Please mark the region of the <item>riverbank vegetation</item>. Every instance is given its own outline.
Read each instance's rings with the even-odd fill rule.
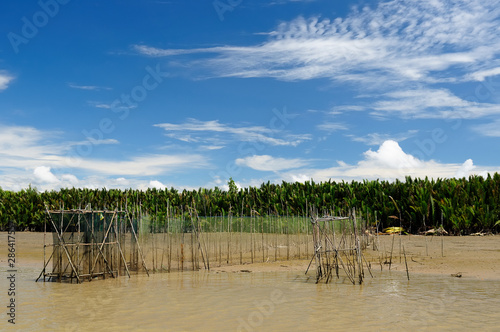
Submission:
[[[5,230],[10,220],[16,223],[18,230],[42,231],[45,218],[45,203],[49,209],[70,209],[85,208],[89,203],[93,209],[125,209],[135,216],[142,214],[159,221],[168,217],[192,218],[194,210],[198,216],[308,216],[314,208],[322,214],[345,216],[351,208],[355,208],[358,214],[371,226],[381,228],[400,225],[409,233],[418,233],[433,227],[442,227],[452,234],[468,234],[476,232],[498,232],[500,216],[500,174],[496,173],[487,177],[475,176],[459,179],[416,179],[408,177],[403,181],[321,182],[307,181],[303,183],[264,183],[259,187],[237,188],[233,180],[229,180],[229,190],[201,188],[197,190],[158,189],[152,188],[146,190],[90,189],[70,188],[41,192],[31,187],[17,192],[0,190],[0,229]]]

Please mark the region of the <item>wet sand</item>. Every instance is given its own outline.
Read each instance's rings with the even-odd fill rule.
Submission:
[[[390,253],[392,247],[392,258],[391,271],[406,271],[405,262],[402,248],[406,252],[406,259],[410,275],[414,273],[436,274],[448,276],[460,274],[463,278],[471,278],[493,280],[500,280],[500,235],[482,236],[434,236],[402,235],[381,235],[370,238],[368,247],[363,252],[373,270],[389,270]],[[43,251],[44,233],[20,232],[16,235],[16,252],[17,266],[27,266],[43,269]],[[215,266],[211,267],[211,272],[235,272],[246,273],[250,272],[305,271],[309,263],[309,259],[303,260],[284,260],[276,262],[223,266]],[[7,243],[7,232],[0,232],[1,243]],[[7,255],[0,255],[0,264],[4,266],[7,264]],[[47,235],[46,240],[48,244],[52,241],[51,235]],[[310,273],[314,274],[314,262]],[[374,250],[374,245],[378,246],[378,250]]]
[[[480,236],[429,236],[401,235],[401,242],[405,252],[410,273],[420,273],[450,275],[460,275],[464,278],[491,279],[500,280],[500,235]],[[369,249],[365,251],[365,255],[378,263],[380,269],[380,261],[387,261],[387,255],[390,255],[393,239],[392,235],[379,236],[380,244],[379,253]],[[400,254],[400,236],[394,235],[394,242],[392,264],[391,269],[402,271],[406,270],[403,252]],[[385,253],[385,260],[379,257]],[[384,264],[384,270],[389,267]]]
[[[404,256],[405,252],[410,275],[416,273],[434,274],[448,276],[459,275],[463,278],[473,278],[489,280],[500,280],[500,236],[446,236],[442,237],[434,236],[403,235],[403,236],[394,235],[394,244],[392,258],[391,271],[406,271]],[[310,261],[294,260],[269,263],[262,263],[247,265],[239,265],[216,268],[215,271],[237,272],[242,270],[259,271],[305,271]],[[385,271],[389,270],[390,255],[393,239],[393,235],[383,235],[378,238],[379,244],[379,250],[374,250],[371,241],[367,249],[363,252],[372,269]],[[400,253],[400,239],[401,241],[401,256]],[[315,271],[311,270],[313,276]]]

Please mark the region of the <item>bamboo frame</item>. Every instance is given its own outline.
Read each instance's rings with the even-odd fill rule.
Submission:
[[[137,245],[137,252],[141,257],[144,268],[149,276],[149,272],[131,219],[126,211],[92,210],[86,209],[64,210],[49,210],[46,206],[46,220],[50,222],[55,243],[51,244],[46,244],[47,226],[44,227],[44,266],[36,281],[43,277],[44,281],[48,280],[67,281],[80,283],[84,280],[90,281],[97,277],[105,278],[109,276],[114,278],[125,272],[130,277],[129,263],[125,258],[125,247],[119,242],[124,240],[122,229],[127,230],[127,222],[130,226],[130,231],[133,235],[133,240]],[[52,252],[47,260],[46,249],[52,246]],[[58,226],[54,220],[54,216],[61,219]],[[51,260],[53,264],[52,271],[47,270]],[[97,239],[102,236],[101,240]],[[133,250],[132,246],[129,250]]]
[[[364,274],[364,267],[363,262],[365,262],[371,276],[373,277],[369,265],[363,255],[360,236],[358,233],[358,227],[355,210],[354,209],[349,217],[333,217],[329,216],[323,217],[311,217],[314,252],[305,274],[307,274],[313,261],[316,263],[316,284],[324,279],[327,284],[332,278],[334,270],[338,279],[340,277],[339,270],[342,269],[349,280],[355,285],[357,278],[359,284],[363,284]],[[338,244],[334,222],[344,222],[348,220],[347,224],[340,225],[342,232]]]

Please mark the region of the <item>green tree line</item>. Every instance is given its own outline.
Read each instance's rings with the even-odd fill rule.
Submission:
[[[10,221],[14,222],[19,230],[42,231],[45,218],[45,204],[50,209],[72,209],[85,208],[89,203],[93,209],[127,209],[132,216],[136,216],[140,213],[160,220],[167,217],[174,210],[178,217],[189,217],[189,213],[195,210],[199,216],[212,216],[225,215],[248,216],[253,215],[308,216],[314,213],[347,216],[350,209],[354,208],[371,226],[378,225],[380,229],[384,227],[401,225],[411,233],[421,232],[429,228],[442,226],[448,231],[454,234],[466,234],[482,231],[498,232],[500,216],[500,174],[496,173],[487,177],[475,176],[459,179],[423,179],[407,177],[404,181],[368,181],[336,182],[332,181],[316,183],[312,181],[278,184],[267,182],[258,187],[237,188],[231,178],[228,191],[216,187],[212,189],[201,188],[197,190],[158,189],[136,190],[63,188],[58,191],[48,191],[40,192],[31,187],[17,192],[0,190],[0,229],[5,230]]]

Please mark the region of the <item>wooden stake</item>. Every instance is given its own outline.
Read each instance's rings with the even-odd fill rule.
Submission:
[[[391,251],[389,265],[389,270],[391,270],[392,260],[393,253],[394,239],[394,233],[392,236],[392,242]]]
[[[403,251],[405,260],[406,270],[408,281],[410,280],[408,268],[406,256],[405,251],[404,245],[403,247]]]

